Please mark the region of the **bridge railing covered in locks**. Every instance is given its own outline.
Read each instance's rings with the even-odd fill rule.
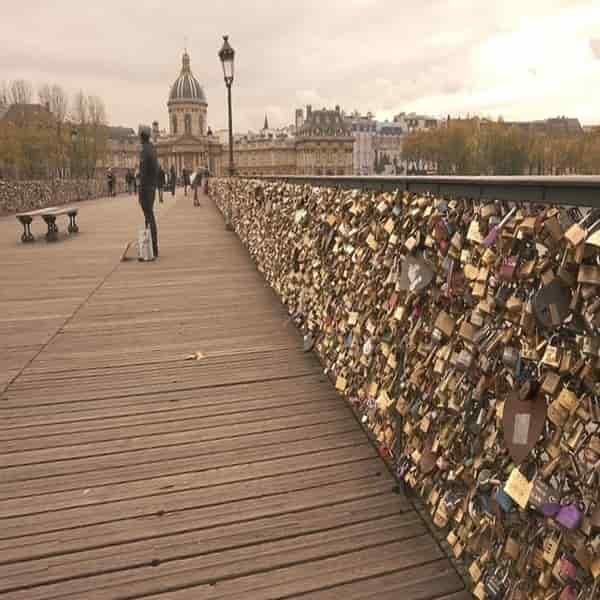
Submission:
[[[491,200],[475,193],[484,184],[461,181],[459,195],[469,192],[475,199],[404,190],[401,177],[397,188],[355,181],[334,187],[327,179],[291,180],[214,179],[209,191],[260,269],[305,335],[305,349],[316,351],[337,390],[353,404],[399,478],[424,498],[436,526],[444,529],[455,556],[465,561],[477,598],[600,598],[600,294],[600,216],[595,209],[575,208],[576,188],[548,194],[562,205],[517,203],[519,183],[510,180],[504,189],[495,188],[504,201]],[[585,205],[600,199],[600,181],[581,192]]]

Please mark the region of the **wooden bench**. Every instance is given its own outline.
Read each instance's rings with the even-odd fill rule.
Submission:
[[[24,243],[33,242],[35,239],[31,230],[31,224],[34,218],[38,216],[42,218],[47,225],[47,232],[45,237],[48,242],[57,241],[59,229],[56,223],[56,218],[62,215],[66,215],[69,219],[68,230],[69,233],[77,233],[79,230],[76,220],[78,209],[71,207],[47,207],[49,208],[40,209],[17,214],[16,217],[23,226],[24,230],[20,240]]]

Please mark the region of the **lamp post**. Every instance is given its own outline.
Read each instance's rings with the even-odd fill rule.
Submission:
[[[233,156],[233,142],[232,119],[231,87],[234,77],[234,60],[235,52],[228,41],[228,35],[223,35],[224,42],[218,54],[222,64],[224,78],[228,94],[228,113],[229,135],[229,175],[233,176],[235,170]]]
[[[76,148],[76,143],[78,135],[78,130],[74,128],[71,132],[72,149],[71,172],[71,177],[73,178],[75,174],[76,168],[75,170]]]

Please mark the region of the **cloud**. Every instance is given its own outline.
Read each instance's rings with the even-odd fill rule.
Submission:
[[[339,104],[348,111],[355,109],[385,117],[406,109],[438,114],[499,111],[513,118],[540,118],[556,112],[600,122],[600,76],[598,72],[600,11],[596,0],[505,0],[501,3],[482,3],[478,0],[423,0],[416,5],[389,0],[304,0],[301,4],[287,0],[231,0],[227,4],[183,0],[168,6],[161,0],[145,0],[143,4],[111,0],[83,5],[80,0],[24,0],[2,7],[3,34],[0,40],[0,72],[5,79],[24,77],[36,82],[58,82],[71,92],[81,89],[104,97],[112,123],[129,125],[158,119],[163,126],[167,120],[166,101],[169,87],[178,74],[186,35],[193,71],[207,92],[209,124],[216,130],[226,126],[226,95],[217,53],[226,32],[236,50],[236,78],[233,85],[234,127],[240,131],[261,128],[266,111],[272,127],[293,123],[294,109],[308,103],[318,107]],[[574,92],[586,88],[585,102]]]

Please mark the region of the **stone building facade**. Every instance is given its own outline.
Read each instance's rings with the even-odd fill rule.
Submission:
[[[141,147],[138,135],[132,128],[115,126],[109,126],[107,129],[107,150],[106,157],[99,160],[97,166],[97,171],[104,171],[110,167],[117,176],[123,176],[128,169],[135,172],[139,165],[139,160]]]
[[[302,126],[297,133],[296,142],[296,174],[301,175],[351,175],[353,168],[353,154],[354,138],[350,127],[344,118],[339,106],[332,110],[313,110],[308,104]]]
[[[169,118],[169,129],[167,135],[159,135],[155,141],[158,157],[164,169],[169,170],[173,165],[180,176],[184,168],[191,172],[200,166],[207,166],[214,173],[219,174],[220,158],[222,147],[218,139],[212,135],[207,123],[208,113],[208,104],[204,90],[192,72],[189,54],[185,51],[182,57],[182,65],[180,73],[171,87],[167,103]],[[158,122],[154,122],[152,131],[158,131]]]
[[[389,174],[404,174],[412,166],[402,159],[403,144],[406,135],[414,131],[424,130],[438,127],[439,123],[437,119],[423,115],[402,112],[394,116],[392,121],[377,121],[370,112],[365,115],[355,112],[345,117],[354,135],[353,168],[353,174],[358,175]]]
[[[406,131],[399,123],[386,121],[377,123],[376,134],[373,138],[372,146],[374,155],[373,165],[375,174],[401,174],[406,172],[407,166],[404,162],[402,157],[403,143]]]
[[[324,109],[313,111],[310,105],[306,107],[306,116],[301,108],[295,111],[295,132],[265,135],[263,126],[263,135],[254,137],[249,136],[234,143],[234,162],[237,174],[242,175],[352,175],[352,156],[354,140],[352,133],[338,106],[333,110]],[[228,146],[223,149],[221,171],[228,161]]]
[[[267,137],[241,141],[234,143],[234,162],[237,174],[244,175],[283,175],[296,173],[296,144],[294,138],[272,138]],[[222,155],[223,165],[227,167],[228,155],[228,146]]]
[[[374,163],[375,157],[373,144],[377,129],[377,122],[372,113],[368,112],[365,116],[358,113],[351,114],[347,120],[354,136],[353,157],[353,174],[358,175],[368,175],[374,173]]]

